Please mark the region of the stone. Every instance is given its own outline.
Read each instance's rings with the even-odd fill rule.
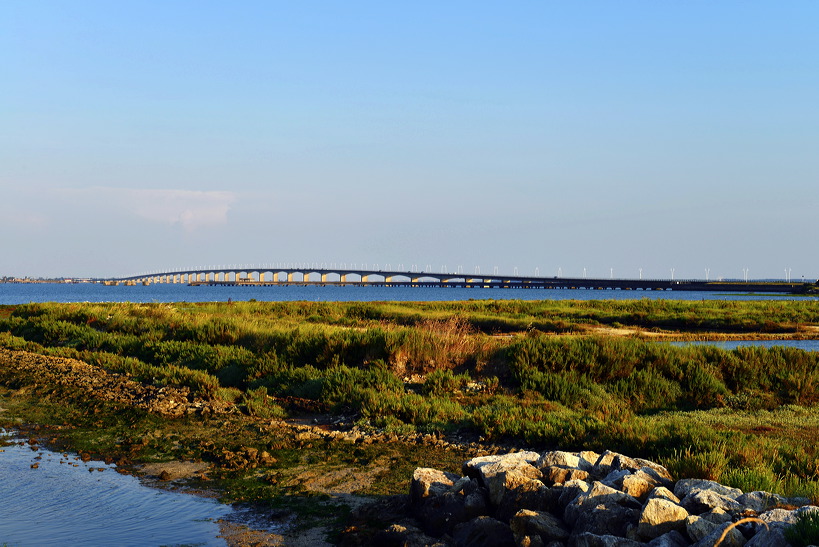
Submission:
[[[704,513],[700,514],[699,516],[713,523],[718,525],[733,521],[732,516],[725,511],[718,507]]]
[[[483,466],[503,461],[510,462],[514,461],[525,462],[533,465],[540,457],[539,453],[528,451],[519,452],[502,455],[494,455],[478,457],[473,458],[465,462],[462,467],[462,474],[476,479],[479,475],[478,470]]]
[[[727,511],[734,512],[739,512],[743,510],[742,505],[732,498],[712,490],[693,490],[681,500],[681,505],[687,509],[690,513],[699,514],[707,512],[717,508]]]
[[[717,526],[707,535],[698,541],[695,545],[697,547],[714,547],[717,543],[725,530],[731,526],[731,523],[727,523]],[[743,547],[747,541],[740,531],[734,527],[729,530],[720,544],[720,547]]]
[[[585,533],[572,537],[569,543],[569,547],[643,547],[642,543],[626,538],[609,535],[600,535],[589,533]]]
[[[781,528],[773,528],[769,529],[761,528],[745,545],[745,547],[791,547],[791,544],[787,541]]]
[[[754,491],[745,493],[737,497],[736,501],[746,508],[758,513],[762,513],[775,507],[785,504],[785,498],[776,494],[762,491]]]
[[[515,540],[511,528],[506,524],[493,518],[486,516],[482,516],[456,526],[452,536],[456,547],[515,547]]]
[[[673,530],[648,542],[647,547],[687,547],[691,544],[686,537],[676,530]]]
[[[625,477],[631,474],[630,470],[614,469],[603,478],[599,481],[610,487],[619,489],[622,482]]]
[[[582,451],[578,453],[579,461],[577,468],[585,471],[590,472],[593,468],[595,464],[600,457],[600,454],[592,451]]]
[[[639,510],[641,506],[640,502],[634,498],[624,493],[607,486],[597,480],[588,492],[581,494],[570,503],[566,507],[564,511],[564,520],[569,526],[574,526],[581,515],[591,507],[595,507],[601,505],[608,507],[618,505]]]
[[[558,506],[563,509],[564,509],[575,499],[580,495],[591,490],[591,484],[583,480],[573,480],[565,483],[560,487],[561,492],[558,501]]]
[[[447,493],[460,478],[456,474],[448,473],[438,470],[430,468],[416,468],[413,474],[410,491],[412,501],[414,503],[430,496],[438,496]]]
[[[578,535],[586,532],[601,535],[609,535],[623,537],[627,537],[630,531],[636,528],[640,513],[637,509],[625,507],[616,503],[601,503],[589,508],[585,508],[578,516],[574,524],[572,535]]]
[[[578,469],[555,466],[549,466],[551,467],[541,468],[544,483],[549,485],[562,484],[572,480],[584,480],[588,478],[589,474],[587,471]]]
[[[470,471],[476,474],[479,481],[489,492],[490,502],[498,508],[505,495],[507,490],[518,488],[526,484],[527,490],[533,487],[527,484],[534,479],[538,481],[539,485],[544,485],[540,480],[543,474],[524,458],[507,458],[494,461],[487,461],[470,467]]]
[[[780,508],[776,508],[765,512],[759,515],[759,518],[771,527],[784,527],[793,524],[797,521],[797,515],[796,510],[788,510]]]
[[[676,496],[671,491],[664,487],[655,487],[649,495],[647,499],[658,498],[666,499],[675,503],[678,504],[680,503],[680,499]]]
[[[473,518],[489,514],[488,502],[477,493],[467,496],[457,493],[449,492],[443,495],[429,498],[422,504],[413,508],[413,513],[421,523],[425,532],[436,537],[453,531],[456,526]]]
[[[713,531],[718,528],[718,525],[694,515],[690,515],[686,520],[685,524],[688,537],[697,542],[709,535]]]
[[[542,470],[545,468],[555,466],[567,468],[579,468],[580,462],[580,457],[576,454],[560,451],[544,452],[534,464],[537,468]]]
[[[682,499],[691,493],[697,490],[708,490],[733,499],[738,498],[743,492],[739,489],[725,486],[713,481],[701,479],[682,479],[677,482],[673,491],[678,498]]]
[[[514,481],[508,484],[499,503],[493,505],[495,512],[494,516],[507,523],[520,509],[541,510],[547,510],[551,505],[550,501],[553,496],[550,488],[544,485],[540,480],[522,478],[518,481]]]
[[[643,538],[648,539],[653,539],[663,535],[673,530],[682,531],[686,529],[686,520],[689,515],[687,511],[679,505],[669,500],[658,497],[647,500],[639,519],[638,528],[638,535]]]
[[[516,537],[529,536],[536,536],[544,542],[551,541],[562,541],[569,538],[569,530],[561,520],[547,512],[537,511],[522,509],[515,514],[510,523],[511,528]]]
[[[629,495],[641,501],[645,501],[650,493],[655,489],[656,484],[648,481],[644,478],[635,474],[631,474],[622,478],[622,481],[620,485],[620,490]]]
[[[373,538],[373,543],[380,546],[387,547],[422,547],[429,546],[436,547],[440,546],[443,547],[445,544],[425,534],[420,530],[412,526],[405,526],[394,524],[386,529],[376,534]]]

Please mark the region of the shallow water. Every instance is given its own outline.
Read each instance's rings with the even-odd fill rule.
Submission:
[[[0,304],[20,304],[32,302],[174,302],[245,301],[252,299],[260,301],[445,301],[477,299],[565,300],[570,299],[584,300],[657,299],[701,300],[786,300],[805,298],[792,295],[696,292],[684,291],[603,290],[577,289],[509,289],[420,287],[296,286],[190,286],[182,284],[156,284],[148,286],[106,286],[98,284],[30,284],[0,283]]]
[[[819,340],[731,340],[729,341],[697,341],[671,342],[671,344],[676,346],[695,345],[712,345],[720,348],[730,350],[739,347],[760,347],[771,348],[776,346],[800,349],[807,351],[819,351]]]
[[[2,441],[16,441],[0,448],[0,512],[0,541],[9,546],[57,546],[74,545],[97,546],[179,546],[183,545],[226,546],[226,541],[216,537],[220,531],[216,520],[228,516],[233,509],[210,499],[143,486],[135,476],[117,474],[114,466],[98,461],[83,462],[74,454],[63,455],[26,443],[2,433]]]

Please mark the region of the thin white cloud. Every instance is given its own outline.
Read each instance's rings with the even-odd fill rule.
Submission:
[[[95,203],[108,209],[117,209],[150,222],[178,226],[186,231],[190,232],[202,227],[224,225],[228,223],[228,213],[232,205],[237,199],[236,193],[226,191],[198,191],[167,189],[142,189],[98,187],[92,188],[68,190],[60,192],[76,196],[82,196],[87,203]]]
[[[204,226],[223,225],[227,223],[227,215],[232,203],[236,202],[236,196],[233,192],[221,191],[154,190],[141,190],[130,189],[121,191],[129,201],[129,208],[135,215],[149,221],[181,226],[188,232]]]

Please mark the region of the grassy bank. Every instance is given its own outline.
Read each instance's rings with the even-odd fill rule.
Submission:
[[[635,301],[497,301],[384,303],[82,304],[33,304],[0,309],[0,346],[56,356],[75,358],[154,383],[187,386],[200,396],[229,401],[247,417],[268,420],[311,413],[352,416],[360,428],[401,436],[417,432],[537,448],[614,450],[663,462],[678,476],[711,478],[749,490],[760,488],[819,498],[819,452],[814,440],[819,437],[819,354],[778,347],[724,350],[708,346],[674,347],[655,339],[715,338],[730,335],[808,338],[818,335],[819,305],[814,300],[749,302],[643,300]],[[391,483],[378,491],[397,492],[404,486]]]

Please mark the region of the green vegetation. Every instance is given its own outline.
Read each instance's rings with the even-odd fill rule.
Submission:
[[[796,547],[805,547],[819,543],[819,512],[803,512],[798,518],[797,522],[785,529],[784,533],[787,540]]]
[[[727,334],[805,338],[817,335],[819,303],[812,301],[644,301],[490,301],[398,303],[273,303],[251,302],[227,304],[31,304],[0,309],[0,346],[78,359],[155,383],[188,386],[202,397],[229,400],[249,416],[268,420],[309,410],[356,416],[358,426],[402,435],[414,432],[451,434],[535,448],[614,450],[663,462],[678,476],[713,478],[746,489],[767,489],[819,498],[819,452],[815,443],[819,429],[819,354],[781,347],[724,350],[711,346],[673,346],[647,337],[662,335],[669,339],[718,338]]]

